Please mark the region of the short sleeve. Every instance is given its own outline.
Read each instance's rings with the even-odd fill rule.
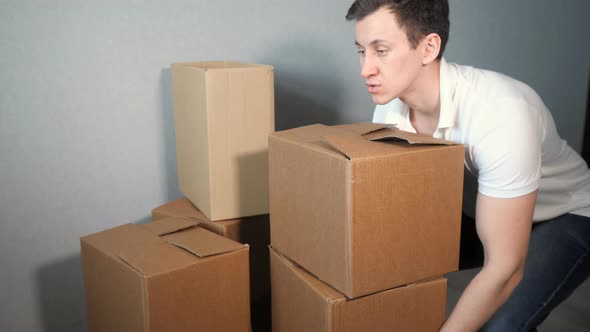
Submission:
[[[539,187],[541,175],[542,122],[537,114],[525,101],[511,100],[498,103],[486,110],[481,117],[474,119],[477,123],[473,128],[475,137],[473,148],[473,155],[475,164],[478,170],[478,191],[487,196],[502,198],[510,198],[522,196],[532,192]]]

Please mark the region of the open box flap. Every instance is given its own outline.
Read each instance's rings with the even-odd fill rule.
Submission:
[[[367,157],[386,152],[382,144],[376,144],[367,140],[366,138],[352,131],[350,132],[344,132],[336,134],[323,136],[320,138],[325,142],[344,155],[349,159],[353,159]]]
[[[147,243],[144,245],[126,249],[119,254],[119,258],[143,276],[148,277],[187,266],[194,263],[195,257],[190,253],[170,245],[159,238],[160,241]]]
[[[150,223],[142,225],[141,226],[149,231],[154,234],[160,236],[172,233],[192,227],[199,225],[199,221],[195,220],[191,220],[183,218],[170,217],[154,221]]]
[[[375,144],[376,141],[398,141],[413,145],[455,145],[455,143],[448,141],[428,136],[402,131],[396,128],[392,128],[387,125],[381,124],[360,123],[351,125],[337,126],[339,128],[348,130],[339,133],[322,136],[321,139],[335,149],[346,156],[349,159],[354,159],[382,155],[386,155],[392,152],[391,148],[383,144]]]
[[[233,251],[246,247],[247,246],[221,236],[199,227],[195,227],[195,228],[179,232],[169,234],[162,237],[165,241],[171,244],[184,249],[199,257],[205,257]]]
[[[397,140],[404,141],[410,144],[422,144],[445,145],[455,145],[455,143],[441,139],[435,138],[430,136],[407,132],[394,128],[388,127],[390,128],[384,128],[380,130],[370,132],[362,136],[368,140],[373,141],[393,140]]]
[[[369,133],[377,131],[392,125],[380,123],[365,122],[360,122],[358,123],[348,124],[333,126],[337,128],[342,129],[354,132],[361,135],[369,134]]]

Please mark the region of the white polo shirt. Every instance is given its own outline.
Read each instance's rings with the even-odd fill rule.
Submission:
[[[533,221],[546,220],[569,212],[590,217],[590,172],[585,162],[558,134],[551,114],[535,91],[525,84],[509,77],[495,72],[448,63],[442,58],[440,68],[440,103],[441,107],[438,127],[433,136],[466,145],[465,164],[466,168],[464,210],[468,215],[474,216],[476,191],[491,197],[508,198],[521,196],[538,189],[538,194]],[[372,122],[393,124],[403,131],[416,132],[410,121],[409,108],[398,98],[386,104],[376,106]]]

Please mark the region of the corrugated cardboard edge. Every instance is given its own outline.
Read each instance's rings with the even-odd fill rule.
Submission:
[[[274,71],[274,66],[266,64],[262,64],[250,63],[228,60],[210,60],[208,61],[190,61],[178,62],[171,64],[174,66],[181,66],[191,68],[195,70],[203,71],[214,70],[227,70],[256,69],[264,69]],[[214,65],[221,65],[225,67],[220,67],[206,68],[207,65]]]
[[[143,291],[142,302],[144,314],[145,319],[146,331],[151,331],[151,316],[150,311],[148,305],[148,303],[150,303],[149,299],[149,295],[147,278],[144,276],[142,276],[142,281],[141,279]]]
[[[302,142],[286,137],[284,137],[278,134],[280,132],[275,132],[269,134],[268,140],[270,145],[273,140],[280,141],[282,144],[289,145],[311,150],[323,154],[330,154],[342,158],[347,158],[339,151],[333,151],[324,147],[320,146],[316,144],[311,144],[308,142]],[[325,126],[320,124],[309,125],[312,126]],[[319,140],[323,140],[320,137]]]
[[[354,132],[360,135],[364,135],[386,128],[390,127],[392,125],[380,123],[366,122],[358,122],[358,123],[339,125],[334,126],[334,127]]]
[[[195,108],[204,111],[208,102],[206,80],[206,72],[190,66],[191,63],[173,63],[171,67],[174,119],[176,131],[175,139],[176,145],[178,181],[180,191],[193,202],[197,202],[202,211],[210,211],[210,197],[209,193],[211,185],[209,179],[205,174],[209,174],[209,160],[210,150],[209,145],[210,141],[207,126],[210,120],[208,112],[195,112]],[[196,162],[193,157],[198,150],[200,158],[206,158],[206,161]],[[198,163],[203,168],[202,173],[194,170]],[[196,134],[198,139],[194,140]]]
[[[173,218],[182,218],[190,220],[197,222],[198,226],[209,230],[215,233],[223,236],[227,236],[225,228],[218,222],[228,221],[224,220],[217,222],[212,221],[206,217],[204,213],[193,204],[189,199],[185,197],[186,201],[186,204],[191,204],[194,208],[188,213],[177,213],[166,210],[168,209],[163,209],[167,205],[173,203],[177,203],[180,199],[168,203],[159,207],[152,209],[151,213],[152,217],[152,222],[162,219]],[[237,220],[242,218],[238,218]]]
[[[326,294],[326,301],[328,304],[332,304],[346,301],[346,297],[335,289],[331,287],[327,284],[308,271],[291,260],[269,245],[269,254],[274,255],[282,261],[300,281],[308,285],[312,290],[318,294],[323,294],[327,293],[328,288],[332,294]],[[311,284],[309,282],[308,284],[304,275],[310,276],[306,279],[309,279],[314,278],[319,283]],[[317,285],[320,284],[324,285],[326,290],[320,289]]]
[[[368,144],[366,139],[357,133],[351,131],[349,132],[343,132],[338,134],[326,135],[321,137],[321,140],[337,151],[349,160],[362,158],[362,156],[367,155],[370,151],[380,147],[372,144]]]
[[[352,292],[352,285],[354,285],[353,275],[352,273],[353,269],[352,262],[352,232],[351,232],[354,213],[353,206],[353,182],[352,180],[354,176],[352,169],[353,167],[349,161],[346,166],[346,176],[345,181],[347,181],[346,188],[346,200],[348,203],[348,210],[347,210],[345,235],[347,239],[346,243],[345,262],[345,269],[346,273],[345,280],[345,285],[346,293]]]
[[[377,145],[370,144],[366,144],[366,141],[372,142],[391,141],[400,141],[412,145],[457,145],[456,143],[428,136],[402,131],[396,128],[393,128],[383,124],[359,123],[360,124],[343,125],[337,127],[346,130],[341,133],[325,135],[320,139],[349,159],[357,159],[365,157],[372,152],[382,154],[382,147]]]
[[[219,235],[200,227],[191,227],[161,236],[154,234],[154,237],[162,241],[156,245],[171,246],[160,249],[167,250],[175,248],[191,255],[196,259],[200,259],[212,257],[236,251],[245,250],[249,250],[249,245],[236,242]],[[167,269],[163,269],[156,273],[148,273],[142,266],[143,255],[141,254],[146,252],[139,247],[119,253],[117,256],[125,265],[134,270],[137,274],[145,279],[158,276],[159,275],[183,269],[190,265],[194,264],[196,261],[187,265],[179,265]],[[209,251],[206,250],[207,246],[212,247]],[[191,220],[179,218],[189,222]],[[195,237],[199,238],[195,242]]]
[[[153,221],[149,223],[142,225],[141,226],[157,236],[161,236],[194,227],[199,225],[200,221],[193,219],[184,218],[176,217],[170,217]]]
[[[185,250],[200,258],[203,258],[240,250],[245,248],[249,248],[249,245],[236,242],[202,228],[197,228],[182,232],[173,233],[162,236],[163,239],[170,244]],[[196,237],[198,237],[198,241],[194,241]]]
[[[429,136],[403,131],[396,128],[388,127],[382,129],[370,132],[362,135],[368,140],[373,141],[385,140],[387,139],[400,140],[410,143],[408,144],[445,145],[457,145],[456,143],[449,141]]]

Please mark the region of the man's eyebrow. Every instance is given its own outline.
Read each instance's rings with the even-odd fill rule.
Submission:
[[[368,44],[371,46],[378,45],[376,44],[389,43],[385,40],[377,39],[372,41]],[[358,47],[362,47],[358,41],[355,41],[355,45]]]

